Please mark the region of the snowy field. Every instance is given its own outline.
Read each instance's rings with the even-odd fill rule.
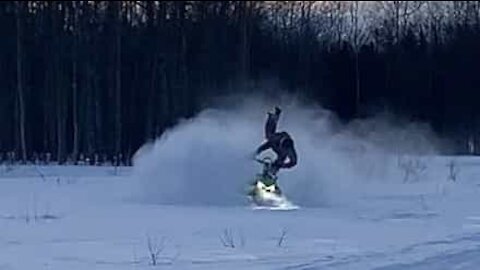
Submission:
[[[356,199],[332,205],[309,207],[288,211],[252,210],[247,204],[234,206],[195,206],[140,203],[132,198],[132,172],[130,168],[93,167],[38,167],[32,166],[0,168],[0,269],[478,269],[480,265],[480,210],[478,206],[480,191],[480,158],[456,158],[457,182],[448,180],[450,158],[436,158],[428,164],[428,168],[445,177],[432,181],[414,181],[406,183],[367,184],[357,190]]]
[[[0,269],[70,269],[322,269],[480,269],[480,158],[441,156],[437,139],[425,126],[395,121],[382,117],[344,125],[338,124],[322,110],[284,105],[285,113],[279,128],[288,130],[294,137],[299,159],[298,167],[279,172],[279,184],[286,195],[300,209],[280,210],[252,209],[243,195],[247,184],[261,168],[251,160],[251,153],[262,141],[264,106],[253,106],[231,110],[209,110],[176,126],[154,142],[144,145],[134,156],[133,167],[125,168],[76,166],[0,166]]]

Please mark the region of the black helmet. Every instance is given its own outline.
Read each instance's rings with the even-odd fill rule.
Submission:
[[[280,146],[283,148],[289,148],[293,147],[293,140],[289,137],[285,137],[280,140]]]

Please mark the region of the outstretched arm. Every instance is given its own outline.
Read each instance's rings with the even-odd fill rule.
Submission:
[[[290,148],[286,154],[286,157],[288,157],[289,161],[285,163],[282,162],[279,166],[281,168],[290,168],[294,167],[297,163],[297,156],[296,152],[294,148]]]

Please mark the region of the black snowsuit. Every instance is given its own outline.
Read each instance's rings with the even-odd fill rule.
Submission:
[[[286,132],[276,132],[277,124],[279,116],[271,113],[268,113],[268,118],[265,125],[265,136],[267,141],[265,142],[257,148],[256,153],[257,155],[264,151],[268,149],[272,149],[277,156],[276,160],[273,162],[272,166],[275,174],[280,168],[291,168],[297,164],[297,156],[293,141],[290,135]],[[289,161],[285,162],[288,156]]]

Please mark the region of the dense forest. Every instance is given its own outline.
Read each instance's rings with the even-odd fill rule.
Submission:
[[[384,109],[412,120],[429,123],[440,136],[459,141],[457,153],[468,153],[467,142],[477,137],[480,125],[480,1],[223,1],[1,1],[0,6],[0,119],[0,160],[13,159],[24,161],[46,158],[60,162],[74,162],[87,156],[93,161],[102,158],[128,163],[129,157],[146,141],[157,137],[180,119],[190,117],[203,108],[210,97],[241,91],[249,92],[265,78],[274,78],[288,91],[312,100],[333,111],[344,121],[361,118]]]

